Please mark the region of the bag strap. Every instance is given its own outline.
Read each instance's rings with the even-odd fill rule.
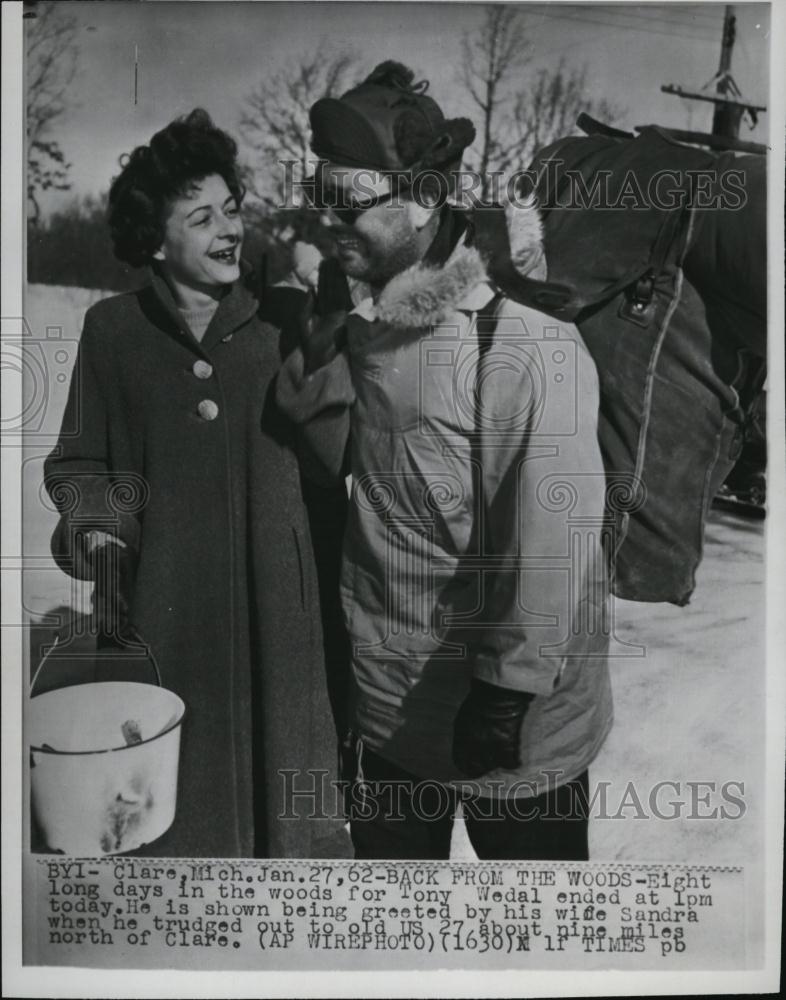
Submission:
[[[478,363],[480,363],[494,341],[494,335],[498,322],[498,311],[502,302],[506,296],[498,290],[488,304],[478,312],[475,319],[478,348]],[[474,413],[474,424],[477,433],[481,425],[480,400],[480,394],[475,392]]]
[[[498,311],[502,302],[506,297],[503,292],[497,291],[490,301],[476,317],[476,329],[480,355],[482,358],[493,341],[493,336],[498,323]]]
[[[588,135],[599,135],[611,138],[628,139],[635,139],[634,133],[619,129],[599,121],[583,111],[580,113],[576,122],[577,127]]]
[[[572,319],[574,314],[574,291],[570,286],[547,280],[543,281],[530,278],[518,272],[512,261],[508,229],[504,208],[499,205],[481,205],[472,212],[469,220],[472,244],[476,247],[494,284],[507,297],[558,318]]]

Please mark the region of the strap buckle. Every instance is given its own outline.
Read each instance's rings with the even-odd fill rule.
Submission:
[[[619,316],[642,327],[647,327],[652,321],[655,311],[654,291],[655,287],[655,274],[653,269],[649,269],[637,279],[635,283],[627,289],[624,299],[619,309]]]

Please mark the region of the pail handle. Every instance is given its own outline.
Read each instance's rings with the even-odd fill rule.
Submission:
[[[161,672],[157,662],[150,646],[143,641],[137,629],[133,627],[128,627],[126,631],[125,636],[136,639],[138,645],[145,647],[147,654],[145,658],[152,666],[155,674],[157,686],[163,687]],[[53,643],[42,658],[32,678],[30,685],[30,697],[34,697],[34,688],[44,668],[54,651],[61,642],[61,636],[58,632],[55,636]]]

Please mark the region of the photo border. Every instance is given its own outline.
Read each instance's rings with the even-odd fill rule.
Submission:
[[[521,971],[490,973],[396,972],[351,974],[326,971],[306,973],[151,972],[30,967],[21,966],[22,742],[21,738],[23,630],[3,627],[2,707],[3,988],[4,996],[91,997],[203,997],[304,996],[560,996],[776,992],[779,982],[781,898],[772,891],[765,900],[765,967],[759,971],[723,972],[561,973],[527,971],[524,985]],[[786,641],[786,616],[775,611],[785,605],[783,554],[786,550],[786,476],[784,470],[784,394],[783,183],[786,76],[778,51],[786,51],[786,5],[771,3],[772,30],[768,111],[771,148],[768,179],[769,325],[768,423],[770,500],[765,530],[767,558],[767,741],[765,885],[782,887],[784,723],[786,682],[781,668]],[[22,87],[22,4],[18,1],[2,4],[2,101],[2,293],[3,329],[11,317],[21,317],[25,256],[18,248],[25,246]],[[2,552],[21,551],[21,449],[2,447]],[[21,602],[21,573],[2,567],[2,622],[16,619]],[[2,369],[3,407],[22,406],[21,375]]]

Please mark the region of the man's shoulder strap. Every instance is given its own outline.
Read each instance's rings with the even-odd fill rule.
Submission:
[[[492,344],[499,317],[499,311],[502,303],[506,297],[503,293],[498,291],[476,316],[476,329],[481,358]]]

